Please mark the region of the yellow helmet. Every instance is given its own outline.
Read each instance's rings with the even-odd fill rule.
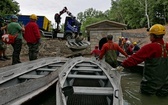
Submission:
[[[138,42],[133,42],[134,45],[138,44],[136,43]]]
[[[156,24],[152,26],[149,31],[149,34],[160,35],[164,35],[166,32],[165,27],[163,25],[159,24]]]
[[[31,14],[33,15],[30,15],[30,19],[32,19],[37,20],[37,16],[35,14]]]

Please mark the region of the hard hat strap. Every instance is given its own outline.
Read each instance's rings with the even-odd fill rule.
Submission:
[[[162,48],[162,57],[164,57],[164,53],[166,53],[166,57],[168,57],[168,51],[166,49],[166,43],[163,44],[165,45],[161,45],[160,43],[158,43]]]

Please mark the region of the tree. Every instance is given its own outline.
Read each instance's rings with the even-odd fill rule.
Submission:
[[[81,12],[77,14],[77,18],[82,24],[82,25],[81,29],[83,34],[85,34],[85,28],[86,26],[94,23],[105,19],[108,19],[108,14],[109,16],[108,12],[109,13],[107,9],[107,12],[106,10],[104,14],[102,11],[98,11],[92,8],[88,8],[90,9],[87,9],[83,12]]]
[[[1,10],[0,11],[0,15],[5,16],[3,15],[10,14],[17,14],[20,10],[20,8],[18,2],[17,2],[13,0],[1,0],[0,2],[0,6]]]
[[[111,8],[105,12],[103,13],[102,11],[98,11],[92,8],[90,8],[83,12],[80,12],[77,17],[83,25],[82,24],[82,29],[84,29],[84,27],[92,23],[104,20],[105,19],[106,19],[122,23],[127,24],[127,28],[129,29],[136,28],[148,27],[148,28],[152,25],[157,23],[162,24],[166,24],[168,19],[168,1],[166,0],[111,0]]]

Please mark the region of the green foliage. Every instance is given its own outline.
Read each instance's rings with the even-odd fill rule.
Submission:
[[[147,20],[145,12],[145,0],[118,0],[114,1],[112,0],[112,4],[110,12],[110,18],[115,21],[120,22],[127,24],[128,28],[137,28],[146,27],[147,25]],[[150,23],[151,25],[156,23],[165,24],[167,22],[168,18],[168,13],[167,15],[168,9],[168,1],[166,0],[146,0],[147,2],[147,13],[149,16]]]
[[[92,8],[90,8],[86,10],[83,12],[78,13],[77,19],[82,23],[82,31],[84,32],[86,26],[99,21],[106,20],[110,20],[122,23],[127,24],[128,27],[126,28],[139,28],[146,27],[148,26],[147,15],[149,16],[149,21],[150,25],[152,25],[156,23],[162,24],[166,24],[168,19],[168,0],[111,0],[111,8],[103,13],[102,11],[98,11]],[[147,5],[147,11],[146,13],[145,8]],[[148,2],[146,3],[145,1],[146,1]]]
[[[7,14],[16,14],[20,11],[19,6],[17,2],[13,0],[1,0],[0,2],[0,6],[1,10],[0,11],[0,15],[3,16]]]
[[[101,21],[106,19],[107,20],[108,19],[109,11],[108,10],[103,13],[102,11],[98,11],[92,8],[90,8],[88,9],[83,12],[78,13],[77,18],[82,24],[81,31],[82,29],[82,33],[85,37],[86,32],[85,34],[85,27],[88,25]]]

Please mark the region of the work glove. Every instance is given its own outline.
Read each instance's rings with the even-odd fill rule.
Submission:
[[[119,66],[117,66],[116,69],[117,71],[122,72],[124,68],[125,67]]]

